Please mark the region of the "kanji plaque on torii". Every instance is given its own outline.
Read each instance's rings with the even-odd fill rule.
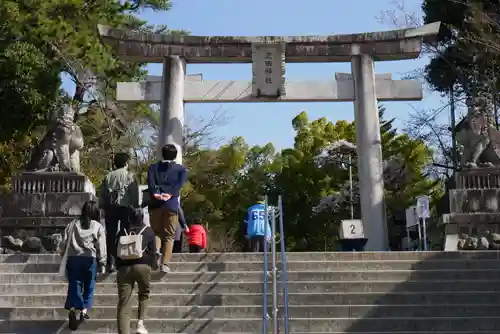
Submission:
[[[285,95],[285,59],[286,43],[252,43],[252,97],[271,97],[278,98]]]

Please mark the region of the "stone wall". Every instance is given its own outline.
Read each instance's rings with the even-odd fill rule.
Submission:
[[[496,167],[487,167],[462,170],[455,173],[455,179],[456,189],[449,190],[450,213],[443,216],[443,221],[445,225],[445,251],[468,250],[484,250],[489,249],[496,250],[500,249],[500,168]]]
[[[56,252],[57,245],[61,239],[61,233],[70,222],[81,214],[81,208],[86,201],[96,199],[94,186],[85,175],[79,173],[59,172],[39,172],[35,173],[23,173],[13,177],[13,193],[0,196],[0,245],[4,252],[20,251],[28,253]]]

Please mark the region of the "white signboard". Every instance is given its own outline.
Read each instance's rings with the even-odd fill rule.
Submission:
[[[417,198],[417,214],[419,218],[429,218],[430,216],[429,201],[429,197],[427,196],[421,196]]]
[[[364,238],[364,234],[362,221],[360,220],[342,220],[341,222],[340,233],[340,239],[359,239]]]
[[[283,43],[254,43],[252,46],[252,71],[253,75],[252,84],[252,95],[255,97],[277,97],[285,95],[285,63],[284,54],[287,46]]]
[[[406,210],[406,227],[409,228],[410,228],[418,224],[418,219],[417,210],[416,206],[412,206],[407,209]]]

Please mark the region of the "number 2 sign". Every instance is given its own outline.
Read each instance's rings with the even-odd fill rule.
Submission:
[[[362,221],[360,220],[342,220],[340,228],[340,239],[360,239],[364,238],[364,234]]]

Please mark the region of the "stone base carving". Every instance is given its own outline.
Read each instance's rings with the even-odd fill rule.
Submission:
[[[63,172],[33,172],[21,174],[13,178],[13,186],[14,192],[0,197],[0,245],[4,251],[34,253],[55,252],[62,232],[69,222],[80,215],[83,204],[89,200],[96,200],[94,187],[87,177],[81,173]]]
[[[24,172],[12,178],[14,193],[67,193],[77,192],[75,193],[87,192],[95,194],[95,188],[91,181],[82,173],[72,172]]]
[[[445,251],[470,250],[484,250],[488,249],[495,250],[500,249],[500,167],[489,167],[487,168],[478,168],[463,170],[455,173],[455,179],[457,188],[449,191],[450,209],[450,214],[443,215],[443,221],[446,225],[445,230]]]
[[[473,224],[461,225],[462,226],[449,224],[446,227],[446,237],[447,249],[445,246],[445,251],[474,250],[500,250],[500,223],[489,225],[485,224],[471,223]]]

